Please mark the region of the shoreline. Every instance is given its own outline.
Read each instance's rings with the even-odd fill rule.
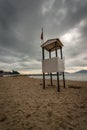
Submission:
[[[72,74],[66,74],[65,72],[65,80],[76,81],[87,81],[87,74],[83,74],[79,73],[78,75],[78,73],[76,74],[70,73]],[[0,76],[1,77],[14,77],[23,76],[21,77],[25,76],[31,78],[42,79],[43,77],[43,75],[41,74],[12,74],[14,75],[10,74],[12,75],[4,75]],[[52,74],[53,81],[54,80],[56,80],[57,79],[56,74]],[[46,74],[45,77],[46,79],[50,79],[50,75],[48,74]],[[60,76],[59,74],[59,79],[62,80],[63,79],[61,74]]]

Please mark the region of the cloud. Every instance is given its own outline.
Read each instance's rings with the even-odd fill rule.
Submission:
[[[39,0],[35,1],[29,0],[0,0],[0,69],[4,69],[4,68],[9,70],[13,68],[21,71],[25,70],[28,71],[29,69],[34,70],[41,70],[41,61],[42,57],[40,36],[42,26],[44,30],[44,39],[46,40],[49,38],[59,37],[62,41],[64,45],[63,51],[67,61],[66,68],[66,70],[70,70],[70,66],[72,71],[72,66],[76,67],[79,66],[79,68],[83,66],[87,67],[85,63],[87,47],[86,40],[87,42],[87,0],[82,0],[84,1],[78,0]],[[78,61],[77,63],[75,62]]]

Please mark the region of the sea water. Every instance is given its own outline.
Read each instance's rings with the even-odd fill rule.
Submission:
[[[87,81],[87,74],[75,73],[72,74],[68,73],[70,74],[65,74],[65,78],[66,80],[79,81]],[[44,77],[42,76],[33,76],[31,77],[38,78],[42,79]],[[59,79],[63,79],[63,76],[61,75],[60,74]],[[46,79],[50,79],[50,76],[45,76]],[[55,76],[51,76],[54,77],[52,78],[56,80],[58,78]],[[29,77],[30,77],[30,76],[29,75]]]
[[[87,81],[87,74],[75,73],[73,74],[65,74],[65,78],[68,80],[81,81]]]

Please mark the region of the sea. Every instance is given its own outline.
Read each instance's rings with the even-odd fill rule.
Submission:
[[[77,81],[87,81],[87,73],[85,74],[86,73],[81,74],[83,73],[65,73],[65,78],[66,80]],[[42,79],[43,77],[41,74],[40,77],[37,73],[36,75],[32,74],[33,75],[24,75],[26,76],[35,78]],[[3,77],[14,76],[19,76],[17,75],[3,75]],[[45,77],[46,79],[50,79],[50,75],[46,75]],[[55,81],[57,78],[57,76],[53,75],[52,77]],[[60,74],[59,79],[62,80],[63,78],[62,74],[61,76]]]
[[[67,74],[69,73],[66,74],[65,72],[65,78],[66,80],[77,81],[87,81],[87,74],[75,73],[69,74],[71,73]],[[30,77],[42,79],[44,77],[42,76],[28,76]],[[62,80],[63,78],[62,74],[61,76],[60,74],[59,79]],[[50,76],[45,76],[46,79],[50,79]],[[56,76],[52,76],[55,81],[57,78]]]

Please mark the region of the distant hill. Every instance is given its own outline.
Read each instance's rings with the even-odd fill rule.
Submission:
[[[75,73],[87,74],[87,70],[81,70],[76,72]]]

